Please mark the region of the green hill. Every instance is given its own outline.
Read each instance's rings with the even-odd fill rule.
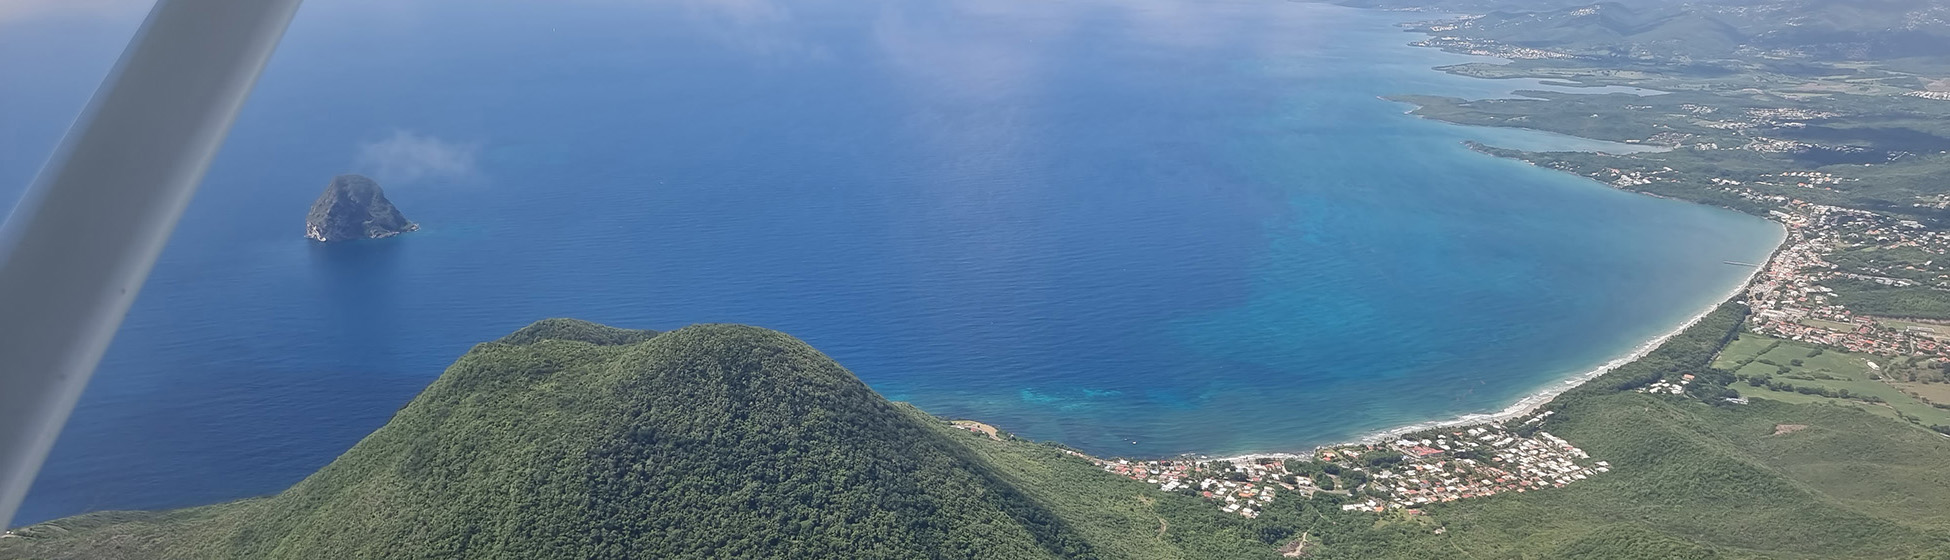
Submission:
[[[1636,49],[1653,49],[1669,52],[1704,53],[1728,53],[1747,39],[1736,28],[1711,15],[1688,10],[1654,9],[1636,9],[1613,1],[1575,8],[1544,12],[1492,12],[1470,23],[1476,35],[1515,45],[1540,48],[1565,48],[1587,54],[1603,54],[1609,56],[1630,56]]]
[[[305,558],[1008,558],[1275,559],[1276,547],[1305,539],[1304,556],[1319,559],[1519,558],[1950,559],[1950,438],[1853,407],[1756,400],[1740,406],[1721,400],[1732,374],[1713,369],[1715,357],[1740,328],[1745,308],[1730,304],[1650,354],[1556,399],[1544,429],[1575,442],[1614,470],[1574,485],[1428,505],[1421,513],[1344,511],[1344,495],[1284,493],[1254,520],[1221,513],[1215,503],[1111,475],[1060,447],[958,430],[910,406],[887,402],[825,356],[783,334],[750,327],[705,324],[661,334],[562,320],[548,320],[473,349],[384,426],[317,474],[276,496],[176,511],[95,513],[32,526],[0,540],[0,559]],[[1701,378],[1688,395],[1649,395],[1632,389],[1689,372]]]
[[[276,496],[173,512],[93,514],[23,529],[20,538],[0,539],[0,558],[1015,558],[1184,558],[1173,538],[1195,542],[1202,554],[1238,558],[1269,552],[1218,532],[1182,530],[1171,539],[1156,529],[1170,516],[1187,528],[1210,524],[1219,514],[1179,496],[1140,497],[1144,486],[1105,475],[1081,460],[1023,442],[1010,453],[1011,470],[998,469],[931,417],[886,401],[825,356],[787,335],[751,327],[706,324],[661,334],[552,319],[473,349],[381,428],[314,475]],[[1119,519],[1149,529],[1130,533],[1103,530],[1102,524]],[[1033,482],[1080,476],[1080,484],[1061,488]]]

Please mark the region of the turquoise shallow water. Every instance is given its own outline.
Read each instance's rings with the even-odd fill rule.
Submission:
[[[1407,46],[1396,14],[1285,2],[1157,0],[1053,3],[1000,0],[556,2],[348,2],[308,4],[271,66],[56,450],[18,523],[97,509],[173,507],[274,492],[298,480],[369,432],[470,346],[550,315],[661,329],[699,322],[746,322],[788,331],[826,351],[888,397],[1109,455],[1297,450],[1398,425],[1503,409],[1524,394],[1617,357],[1723,297],[1748,270],[1721,263],[1764,259],[1781,233],[1770,223],[1730,212],[1614,191],[1584,180],[1469,152],[1459,142],[1602,149],[1605,144],[1516,130],[1476,130],[1417,119],[1376,96],[1406,92],[1496,97],[1532,84],[1461,79],[1428,69],[1464,58]],[[0,84],[1,181],[24,184],[111,59],[128,20],[69,18],[53,24],[0,23],[0,70],[43,77]],[[333,173],[373,173],[422,231],[382,242],[320,247],[299,237],[303,210]]]

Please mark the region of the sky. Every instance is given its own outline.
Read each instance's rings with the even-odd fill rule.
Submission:
[[[74,18],[115,18],[138,17],[154,3],[147,0],[7,0],[0,3],[0,23],[43,22],[53,19]]]

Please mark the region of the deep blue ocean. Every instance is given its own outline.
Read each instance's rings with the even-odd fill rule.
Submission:
[[[1471,59],[1405,45],[1416,38],[1393,26],[1416,16],[1271,0],[582,0],[315,0],[300,13],[71,421],[15,525],[98,509],[179,507],[276,492],[321,466],[379,425],[468,348],[545,317],[570,316],[626,327],[669,329],[700,322],[742,322],[786,331],[827,352],[887,397],[1100,453],[1144,456],[1298,450],[1404,424],[1499,410],[1528,393],[1622,355],[1719,300],[1751,270],[1722,262],[1763,260],[1782,234],[1773,224],[1727,211],[1619,192],[1587,180],[1468,152],[1463,139],[1523,148],[1600,149],[1607,144],[1517,130],[1477,130],[1418,119],[1377,96],[1404,92],[1496,97],[1533,84],[1455,78],[1429,68]],[[0,16],[0,184],[9,200],[30,180],[134,29],[140,10]],[[305,209],[335,173],[370,173],[421,231],[388,240],[321,247],[300,237]]]

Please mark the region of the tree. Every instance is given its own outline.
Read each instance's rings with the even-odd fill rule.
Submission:
[[[1351,488],[1357,487],[1369,481],[1369,477],[1367,473],[1363,471],[1351,471],[1343,476],[1343,481]]]
[[[1394,451],[1384,450],[1372,452],[1363,458],[1365,462],[1369,467],[1378,467],[1400,463],[1405,457],[1402,453]]]
[[[1287,460],[1284,464],[1285,468],[1288,473],[1292,473],[1298,476],[1307,476],[1315,472],[1319,472],[1319,464],[1311,461]]]

